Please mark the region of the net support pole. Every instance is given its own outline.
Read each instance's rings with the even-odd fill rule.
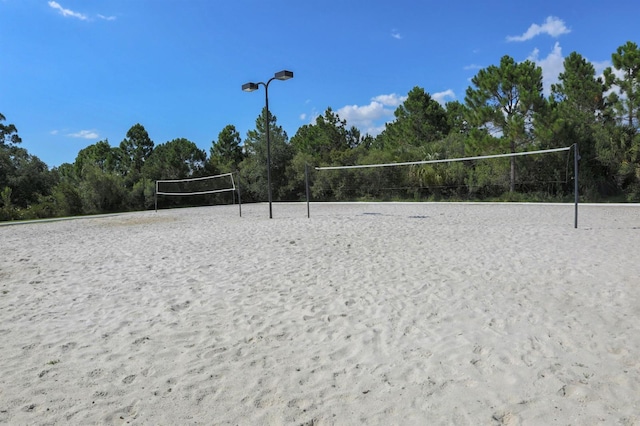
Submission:
[[[158,206],[157,200],[158,194],[158,181],[156,181],[155,184],[154,203],[155,201],[155,211],[157,214]]]
[[[579,158],[580,160],[579,154],[578,145],[576,142],[573,147],[574,147],[574,202],[575,206],[574,221],[574,228],[577,229],[578,227],[578,215],[579,193],[578,177],[579,175]]]
[[[307,212],[307,217],[310,218],[310,199],[309,180],[308,165],[309,164],[305,163],[305,186],[306,192]]]
[[[236,171],[237,175],[237,184],[238,198],[239,212],[239,216],[242,217],[241,196],[241,191],[240,176],[239,171]]]

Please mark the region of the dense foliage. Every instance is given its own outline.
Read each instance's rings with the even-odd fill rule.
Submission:
[[[612,54],[612,66],[599,78],[592,64],[575,51],[564,60],[564,71],[546,99],[542,92],[542,70],[530,61],[519,63],[509,56],[477,73],[466,92],[465,103],[451,102],[442,106],[420,87],[414,87],[395,112],[395,118],[378,136],[362,135],[358,129],[351,127],[329,107],[314,123],[301,126],[290,140],[272,113],[266,123],[266,109],[256,118],[256,128],[248,132],[243,142],[234,125],[227,125],[212,142],[209,155],[190,140],[180,138],[156,145],[141,124],[134,124],[119,145],[113,146],[105,139],[81,150],[73,163],[51,168],[21,147],[17,128],[0,113],[0,220],[24,219],[149,209],[154,205],[155,180],[194,177],[239,171],[245,201],[263,201],[267,199],[266,130],[269,125],[271,156],[271,176],[274,200],[302,200],[305,196],[305,166],[372,164],[454,158],[565,147],[578,143],[580,150],[580,192],[586,201],[617,200],[640,201],[640,51],[635,43],[627,42]],[[566,153],[399,167],[321,171],[310,168],[313,200],[441,199],[563,200],[573,196],[573,163]],[[231,197],[213,196],[164,200],[165,206],[208,203],[231,202]]]

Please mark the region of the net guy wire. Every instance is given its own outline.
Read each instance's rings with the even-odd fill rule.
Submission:
[[[506,157],[519,156],[555,152],[566,151],[570,150],[572,146],[567,147],[543,150],[519,152],[515,153],[501,154],[481,156],[456,158],[446,159],[428,160],[409,162],[390,163],[382,164],[355,165],[347,166],[337,166],[315,167],[315,170],[336,170],[343,169],[366,168],[381,167],[396,166],[415,165],[439,163],[477,160],[482,159]]]

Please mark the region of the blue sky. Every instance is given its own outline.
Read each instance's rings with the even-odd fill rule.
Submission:
[[[242,83],[266,81],[283,68],[295,72],[293,80],[272,82],[269,87],[269,107],[291,139],[300,126],[310,123],[329,107],[364,133],[378,134],[393,117],[393,111],[415,85],[423,88],[439,101],[464,100],[465,91],[478,69],[497,64],[505,53],[520,61],[531,58],[543,68],[546,88],[556,81],[564,58],[575,50],[594,63],[599,72],[610,64],[611,53],[627,41],[640,42],[640,3],[635,0],[570,0],[536,1],[326,0],[319,2],[300,0],[263,1],[251,0],[0,0],[0,112],[19,129],[23,147],[52,167],[75,160],[78,151],[102,139],[117,147],[133,124],[142,123],[156,145],[184,136],[208,152],[223,127],[234,124],[244,140],[264,105],[264,89],[251,93],[241,92]]]

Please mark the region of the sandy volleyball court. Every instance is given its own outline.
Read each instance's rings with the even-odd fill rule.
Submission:
[[[356,204],[312,204],[312,218],[307,220],[305,204],[274,204],[274,220],[268,220],[267,204],[245,205],[241,219],[236,206],[166,210],[0,227],[0,423],[12,424],[397,425],[450,424],[474,425],[523,424],[640,424],[640,206],[580,206],[580,229],[573,229],[573,205],[402,204]]]

